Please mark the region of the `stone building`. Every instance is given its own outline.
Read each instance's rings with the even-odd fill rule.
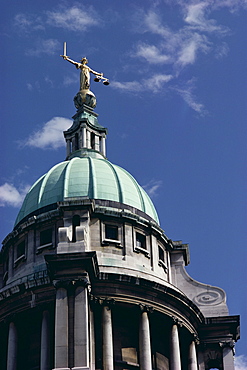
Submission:
[[[107,131],[98,121],[98,116],[95,112],[96,98],[89,90],[79,92],[75,98],[76,111],[71,128],[64,132],[67,148],[66,160],[54,166],[32,186],[25,199],[19,213],[13,230],[3,241],[0,264],[0,368],[10,370],[69,370],[95,369],[114,370],[126,369],[155,370],[206,370],[214,368],[222,370],[234,370],[233,349],[235,341],[239,338],[239,317],[228,315],[225,292],[219,288],[197,282],[188,275],[184,267],[189,263],[189,245],[169,239],[160,226],[155,207],[147,194],[127,171],[107,160],[105,142]]]

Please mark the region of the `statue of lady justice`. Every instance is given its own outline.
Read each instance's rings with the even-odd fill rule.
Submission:
[[[104,85],[109,85],[109,80],[103,76],[103,73],[100,73],[93,70],[88,66],[87,65],[88,61],[86,57],[82,58],[79,62],[74,61],[67,56],[66,53],[66,42],[64,42],[64,54],[60,56],[65,60],[66,60],[75,65],[77,69],[80,69],[80,91],[85,90],[89,90],[90,88],[90,73],[92,73],[96,76],[94,80],[96,82],[102,81]]]

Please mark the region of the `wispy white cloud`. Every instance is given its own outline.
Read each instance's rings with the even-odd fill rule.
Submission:
[[[38,56],[46,54],[49,55],[53,55],[61,48],[61,44],[55,39],[50,39],[42,40],[44,39],[39,39],[34,47],[26,50],[25,54],[28,56]]]
[[[204,104],[198,102],[196,97],[194,93],[195,87],[195,79],[192,79],[188,81],[187,82],[184,86],[180,87],[176,86],[171,87],[172,90],[179,94],[188,105],[188,106],[196,112],[203,116],[207,114],[207,111],[204,105]]]
[[[8,206],[19,207],[22,203],[26,194],[28,191],[30,187],[30,185],[21,186],[17,188],[12,184],[7,182],[0,186],[0,205],[1,207]]]
[[[247,370],[247,357],[243,355],[239,355],[241,356],[236,356],[235,359],[235,370]]]
[[[76,83],[78,84],[78,76],[79,75],[75,74],[73,75],[67,76],[69,75],[64,76],[63,83],[64,86],[67,86],[72,85]]]
[[[68,129],[72,125],[72,121],[66,118],[60,117],[55,117],[46,123],[45,123],[41,129],[33,133],[28,137],[26,141],[22,141],[21,145],[34,147],[44,149],[56,149],[65,145],[65,143],[63,135],[63,131]]]
[[[155,64],[161,64],[170,62],[170,56],[163,54],[161,52],[155,45],[139,44],[135,53],[136,56],[142,57],[147,60],[148,63]]]
[[[45,31],[49,25],[49,27],[57,27],[62,28],[66,30],[73,31],[87,31],[93,26],[99,26],[102,22],[101,18],[92,6],[86,7],[82,5],[78,4],[79,5],[66,6],[62,6],[58,7],[52,11],[44,12],[38,15],[37,14],[23,13],[18,13],[14,18],[14,26],[18,32],[23,32],[30,35],[33,31]]]
[[[140,81],[134,81],[124,82],[112,81],[111,84],[112,87],[119,90],[132,92],[149,91],[156,93],[160,92],[164,87],[164,85],[168,83],[173,77],[172,75],[160,74],[155,74],[149,78],[143,79]]]
[[[194,33],[181,47],[177,58],[176,65],[185,66],[189,64],[194,64],[196,59],[197,53],[202,49],[205,53],[210,50],[209,42],[208,41],[206,37],[197,33]]]
[[[212,2],[207,1],[204,1],[194,4],[187,5],[185,8],[186,10],[186,14],[184,20],[185,22],[193,28],[199,31],[202,31],[208,33],[214,32],[221,33],[226,33],[228,32],[228,28],[224,26],[220,25],[217,24],[216,20],[212,19],[208,19],[206,15],[210,13],[211,3]]]
[[[88,27],[93,26],[99,25],[100,21],[99,22],[99,17],[92,7],[85,8],[81,6],[73,6],[67,8],[63,7],[57,10],[47,12],[47,23],[53,26],[58,27],[72,31],[84,31],[88,29]]]
[[[28,33],[32,30],[40,31],[45,29],[44,23],[42,17],[32,14],[18,13],[14,18],[14,25],[18,32],[23,32]]]
[[[158,195],[158,191],[162,185],[163,184],[161,180],[156,180],[152,179],[146,184],[142,186],[144,189],[148,194],[151,198],[153,198]]]

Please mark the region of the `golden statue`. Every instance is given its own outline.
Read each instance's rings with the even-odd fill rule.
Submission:
[[[100,73],[93,70],[88,66],[87,65],[88,61],[85,57],[80,60],[80,62],[77,62],[69,58],[66,54],[66,42],[64,42],[64,54],[60,56],[65,60],[66,60],[75,65],[77,69],[80,69],[80,91],[85,90],[89,90],[90,88],[90,73],[92,73],[96,76],[94,80],[96,82],[102,81],[104,85],[109,85],[109,80],[103,76],[103,73]]]

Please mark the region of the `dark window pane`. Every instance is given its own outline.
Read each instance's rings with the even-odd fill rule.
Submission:
[[[118,228],[117,226],[109,225],[105,225],[105,238],[108,239],[114,240],[118,240]]]
[[[52,229],[47,229],[40,232],[40,245],[44,245],[52,243]]]
[[[23,241],[17,245],[17,258],[21,257],[21,256],[25,255],[25,241]]]
[[[159,245],[158,249],[159,247],[159,260],[163,261],[164,263],[164,251]]]
[[[136,232],[136,246],[143,249],[146,249],[146,236],[140,233]]]

